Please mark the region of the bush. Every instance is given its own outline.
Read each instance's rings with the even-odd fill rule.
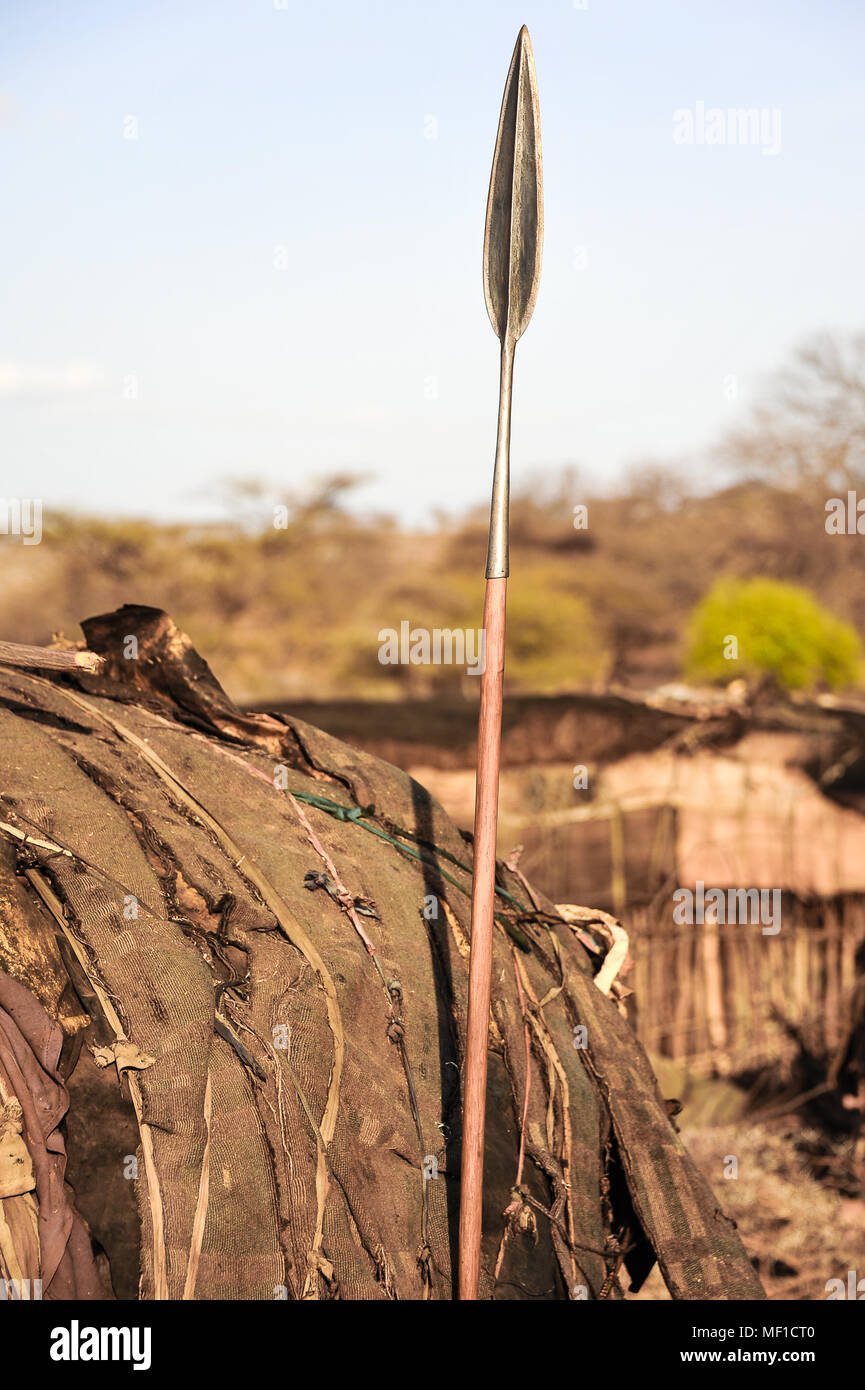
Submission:
[[[607,643],[586,599],[569,587],[562,566],[543,564],[522,564],[509,583],[507,625],[506,686],[512,690],[551,693],[578,689],[603,682],[609,675],[610,655]]]
[[[824,610],[808,590],[776,580],[757,578],[748,580],[720,579],[692,612],[689,624],[686,670],[689,677],[723,684],[737,676],[751,677],[771,673],[787,689],[837,688],[861,683],[863,669],[863,646],[855,628]],[[738,643],[738,660],[724,655],[733,637]]]

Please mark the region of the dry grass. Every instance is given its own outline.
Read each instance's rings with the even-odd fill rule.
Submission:
[[[835,1277],[847,1282],[848,1270],[858,1270],[858,1277],[865,1277],[865,1201],[863,1195],[847,1196],[816,1179],[799,1147],[804,1143],[825,1144],[825,1137],[795,1124],[750,1125],[746,1122],[682,1131],[683,1140],[716,1193],[725,1213],[736,1221],[740,1235],[756,1266],[770,1300],[819,1301],[827,1299],[826,1282]],[[663,1299],[670,1297],[656,1269],[636,1298]],[[738,1177],[725,1178],[729,1155],[738,1161]],[[838,1158],[843,1161],[845,1144],[837,1144]]]

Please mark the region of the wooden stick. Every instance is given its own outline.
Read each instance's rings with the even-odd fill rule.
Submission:
[[[481,684],[475,817],[468,1018],[465,1065],[460,1221],[460,1299],[477,1299],[480,1263],[487,1068],[495,885],[496,849],[503,687],[507,577],[487,579],[484,610],[485,663]]]
[[[0,664],[24,667],[64,670],[81,670],[92,673],[98,673],[104,667],[104,659],[95,653],[85,650],[69,651],[18,644],[0,641]]]

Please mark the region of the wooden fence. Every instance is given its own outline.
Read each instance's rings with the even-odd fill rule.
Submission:
[[[806,1045],[817,1055],[829,1055],[843,1037],[857,973],[865,971],[865,895],[853,893],[806,901],[789,891],[782,892],[781,928],[776,935],[763,935],[760,924],[674,924],[672,891],[679,885],[676,867],[676,814],[670,807],[637,805],[581,811],[505,819],[501,848],[518,840],[525,844],[520,867],[553,901],[578,902],[612,911],[628,929],[634,966],[626,982],[636,992],[630,1006],[632,1021],[644,1045],[656,1054],[724,1074],[744,1070],[792,1055],[798,1046],[789,1029],[797,1029]]]
[[[819,1057],[831,1054],[844,1036],[858,968],[861,977],[865,941],[865,898],[857,896],[807,904],[784,895],[778,935],[763,935],[759,925],[674,925],[668,902],[665,910],[650,906],[628,910],[626,921],[635,965],[627,981],[635,992],[634,1024],[645,1046],[659,1055],[707,1067],[722,1074],[746,1070],[791,1054],[798,1047],[789,1030],[795,1029],[809,1050]]]

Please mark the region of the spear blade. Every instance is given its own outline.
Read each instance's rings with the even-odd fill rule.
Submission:
[[[543,201],[539,103],[534,59],[528,29],[523,26],[517,39],[505,85],[488,194],[484,244],[484,292],[490,321],[501,342],[499,418],[486,574],[487,579],[509,575],[508,536],[510,419],[514,351],[532,316],[539,287],[543,242]]]
[[[478,1297],[482,1224],[484,1135],[496,864],[496,844],[505,644],[506,593],[509,570],[508,532],[510,420],[515,345],[530,321],[538,290],[543,238],[542,179],[539,113],[535,67],[528,31],[524,25],[517,39],[504,92],[489,192],[484,247],[484,290],[490,320],[501,342],[501,358],[498,425],[487,563],[484,613],[485,663],[481,679],[475,812],[471,942],[465,1063],[460,1212],[459,1299],[472,1301]]]
[[[515,343],[525,332],[534,310],[539,285],[543,242],[543,207],[540,120],[536,73],[529,32],[524,25],[517,39],[504,91],[492,168],[487,207],[484,246],[484,292],[491,325],[501,341],[510,335]]]

